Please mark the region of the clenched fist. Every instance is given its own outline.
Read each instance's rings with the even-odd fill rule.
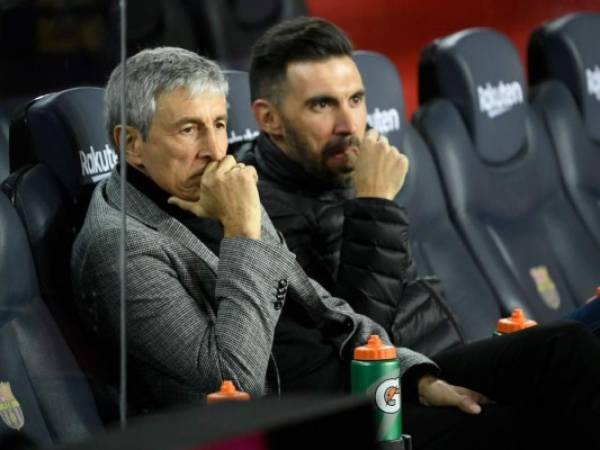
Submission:
[[[355,152],[353,181],[357,197],[375,197],[393,200],[402,187],[409,167],[409,162],[406,156],[400,153],[396,147],[390,145],[387,139],[372,128],[366,132],[365,136],[357,150],[348,150]]]
[[[260,239],[261,235],[261,211],[257,183],[258,178],[255,168],[238,162],[229,154],[222,161],[214,161],[208,164],[202,176],[199,188],[199,198],[195,201],[189,201],[176,197],[170,197],[169,202],[191,212],[197,216],[219,220],[223,224],[225,237],[239,236]]]

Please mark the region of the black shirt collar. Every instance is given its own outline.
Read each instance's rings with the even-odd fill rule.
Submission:
[[[127,163],[127,181],[146,196],[159,207],[170,215],[180,220],[183,219],[196,217],[194,215],[178,207],[178,206],[169,204],[168,200],[172,195],[161,188],[154,181],[139,170]]]

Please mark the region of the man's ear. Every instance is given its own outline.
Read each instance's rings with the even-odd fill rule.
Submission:
[[[282,126],[279,113],[276,107],[270,102],[268,100],[259,98],[254,101],[252,105],[252,110],[254,114],[256,122],[261,130],[266,133],[273,136],[278,136],[282,134]]]
[[[125,126],[125,134],[126,156],[128,162],[134,166],[139,167],[143,166],[141,151],[143,140],[141,133],[136,128],[129,126]],[[117,146],[116,152],[120,148],[122,125],[116,125],[113,131],[113,139]]]

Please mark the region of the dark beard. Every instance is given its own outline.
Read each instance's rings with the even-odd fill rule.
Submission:
[[[326,164],[326,160],[331,157],[351,146],[358,146],[360,142],[357,136],[352,135],[333,139],[327,143],[321,152],[318,159],[314,158],[309,149],[307,142],[297,130],[283,119],[283,125],[287,142],[290,149],[294,156],[293,159],[301,165],[307,173],[320,180],[328,183],[335,187],[347,187],[351,186],[351,179],[352,169],[345,172],[333,172]]]

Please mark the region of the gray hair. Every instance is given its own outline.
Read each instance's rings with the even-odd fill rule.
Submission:
[[[160,47],[143,50],[127,59],[126,66],[125,111],[127,125],[131,126],[139,130],[144,140],[148,137],[150,126],[156,110],[156,102],[160,94],[182,87],[189,89],[190,97],[194,97],[208,91],[221,93],[226,96],[228,92],[228,85],[219,67],[216,63],[188,50],[174,47]],[[122,64],[118,65],[110,75],[105,92],[105,118],[108,131],[111,138],[115,126],[121,123],[120,116],[120,98],[122,94]]]

